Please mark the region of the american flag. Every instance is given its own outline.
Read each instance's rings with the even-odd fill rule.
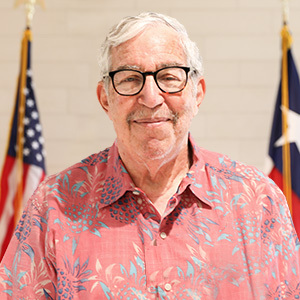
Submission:
[[[44,141],[42,134],[42,127],[39,120],[39,116],[33,88],[31,64],[31,32],[28,27],[24,33],[21,52],[21,64],[15,101],[15,105],[12,117],[7,150],[1,176],[0,205],[0,261],[3,256],[23,209],[27,201],[39,184],[45,178],[45,164]]]

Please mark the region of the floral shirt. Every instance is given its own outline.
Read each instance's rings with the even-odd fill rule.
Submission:
[[[292,225],[285,198],[273,182],[256,169],[231,160],[225,156],[199,148],[190,140],[193,151],[193,165],[168,203],[164,215],[160,215],[142,190],[135,186],[120,159],[116,144],[102,152],[92,155],[75,165],[56,175],[48,177],[40,186],[30,200],[15,231],[14,236],[1,264],[0,271],[0,299],[212,299],[259,299],[300,299],[299,241]]]

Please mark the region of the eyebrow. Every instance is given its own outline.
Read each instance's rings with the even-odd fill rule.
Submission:
[[[116,71],[125,69],[136,70],[141,70],[141,67],[134,65],[125,64],[120,66],[119,66],[115,69]],[[169,63],[165,63],[159,64],[156,70],[158,70],[165,67],[182,66],[186,65],[181,63],[175,62],[171,62]]]

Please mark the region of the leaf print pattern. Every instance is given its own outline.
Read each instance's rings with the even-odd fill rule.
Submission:
[[[116,144],[100,153],[92,155],[73,166],[55,175],[49,176],[35,192],[24,211],[7,252],[0,266],[0,298],[5,300],[20,299],[92,299],[183,299],[220,300],[233,298],[237,300],[258,300],[300,299],[300,274],[299,259],[300,243],[293,227],[284,196],[271,180],[256,169],[230,159],[225,156],[199,148],[190,140],[193,150],[193,165],[173,196],[169,199],[164,215],[160,216],[145,193],[134,185],[120,158]]]

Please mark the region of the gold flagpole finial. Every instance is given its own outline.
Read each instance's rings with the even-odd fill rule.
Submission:
[[[35,11],[35,5],[38,4],[43,8],[45,8],[45,5],[44,0],[16,0],[14,6],[16,8],[23,4],[25,5],[26,15],[26,23],[27,27],[31,27],[31,25]]]
[[[282,2],[283,19],[284,25],[287,25],[289,22],[289,0],[281,0]]]

